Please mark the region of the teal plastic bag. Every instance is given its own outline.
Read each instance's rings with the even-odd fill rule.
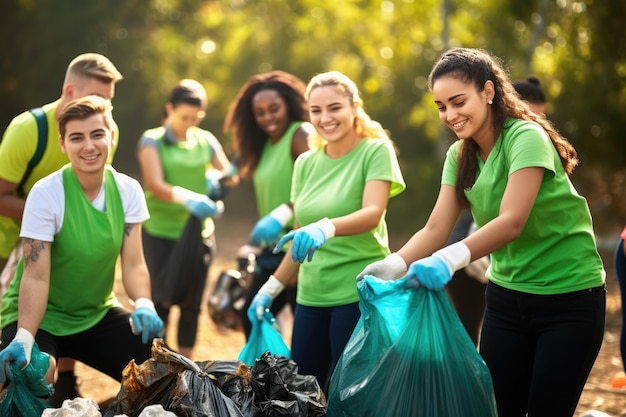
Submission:
[[[290,350],[284,341],[281,334],[275,326],[275,319],[271,312],[267,309],[261,321],[256,320],[252,321],[252,326],[248,341],[240,353],[238,359],[249,366],[254,365],[255,361],[268,351],[274,355],[278,355],[290,358]]]
[[[40,417],[44,409],[49,408],[49,405],[40,398],[48,398],[54,391],[53,384],[46,384],[44,378],[49,366],[49,355],[40,351],[36,342],[32,349],[30,364],[23,369],[13,364],[10,366],[12,375],[9,386],[0,403],[0,416],[7,417]]]
[[[427,417],[497,417],[492,381],[487,367],[450,303],[444,291],[430,291],[422,287],[408,288],[405,279],[387,282],[368,275],[357,284],[360,300],[361,317],[332,375],[329,391],[327,415],[331,417],[391,417],[404,416]]]

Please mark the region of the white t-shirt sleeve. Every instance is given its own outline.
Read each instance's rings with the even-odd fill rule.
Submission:
[[[150,217],[143,191],[138,181],[124,174],[114,171],[114,174],[121,197],[125,215],[125,223],[132,224],[142,223]]]
[[[33,187],[27,196],[22,220],[20,237],[34,239],[49,242],[54,241],[54,236],[60,231],[64,215],[64,196],[62,178],[60,171],[58,171],[38,181]]]
[[[61,171],[57,171],[37,182],[31,190],[26,200],[21,229],[20,237],[50,242],[54,242],[54,236],[59,233],[63,224],[65,204],[65,198]],[[119,190],[125,216],[125,223],[135,224],[143,222],[149,218],[149,214],[143,191],[138,181],[124,174],[113,171],[116,182]]]

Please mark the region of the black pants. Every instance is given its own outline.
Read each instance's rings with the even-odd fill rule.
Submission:
[[[175,292],[182,291],[183,296],[176,303],[180,309],[178,324],[177,342],[179,347],[192,348],[196,342],[199,315],[208,272],[212,259],[213,236],[209,239],[205,239],[201,247],[188,251],[180,250],[179,244],[184,248],[189,243],[184,236],[177,240],[165,239],[151,235],[143,229],[142,237],[145,257],[151,279],[152,295],[158,315],[163,320],[165,330],[167,327],[171,304],[171,300],[161,299],[162,291],[156,291],[157,287],[169,285],[170,276],[161,273],[166,269],[166,264],[170,263],[184,267],[189,266],[188,271],[177,278],[179,285]],[[198,231],[197,239],[202,239]]]
[[[133,358],[138,365],[151,357],[151,343],[145,344],[141,343],[141,336],[132,335],[129,323],[130,313],[120,308],[111,308],[100,322],[91,328],[79,333],[67,336],[55,336],[41,329],[35,334],[35,339],[41,351],[49,354],[55,358],[64,357],[75,359],[95,369],[108,375],[118,381],[122,381],[122,371]],[[6,325],[2,330],[2,342],[0,349],[4,349],[13,339],[17,330],[17,322]]]
[[[486,296],[487,305],[480,342],[480,352],[489,368],[493,379],[498,415],[508,417],[542,417],[572,417],[586,381],[600,349],[604,334],[605,318],[606,290],[604,286],[568,293],[553,295],[534,295],[506,289],[490,282],[487,287]]]

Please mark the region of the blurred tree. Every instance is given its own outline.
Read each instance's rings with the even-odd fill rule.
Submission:
[[[55,99],[59,94],[66,65],[78,53],[94,51],[107,55],[126,77],[116,90],[115,117],[121,129],[121,142],[115,165],[122,170],[138,176],[134,150],[141,131],[159,123],[168,91],[181,78],[195,78],[204,84],[209,95],[209,110],[202,126],[214,132],[230,150],[230,140],[221,133],[224,114],[242,84],[254,73],[280,69],[294,73],[306,81],[317,72],[334,69],[347,73],[361,88],[367,111],[389,130],[400,151],[401,165],[408,184],[408,190],[390,203],[389,217],[390,228],[405,231],[420,228],[434,201],[439,183],[443,151],[456,138],[441,128],[426,79],[434,60],[448,46],[480,47],[492,51],[507,63],[514,79],[534,74],[544,83],[550,101],[549,116],[577,147],[583,163],[573,178],[583,193],[591,195],[592,209],[611,214],[606,221],[620,224],[626,217],[623,181],[626,144],[619,139],[626,125],[626,47],[618,35],[626,18],[626,4],[622,1],[531,0],[523,2],[503,2],[496,0],[345,0],[339,1],[293,0],[107,0],[48,2],[32,0],[4,0],[0,6],[0,101],[0,125],[4,128],[12,117],[23,110]]]

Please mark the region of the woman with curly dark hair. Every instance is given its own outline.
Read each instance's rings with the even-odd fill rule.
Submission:
[[[295,160],[300,154],[309,149],[309,137],[314,130],[308,121],[309,117],[304,93],[306,85],[298,77],[283,71],[276,70],[266,73],[254,75],[244,84],[230,108],[224,124],[224,132],[233,134],[240,177],[253,180],[259,218],[250,235],[250,244],[262,247],[262,252],[257,257],[257,268],[248,291],[249,295],[241,315],[246,335],[251,331],[251,325],[245,313],[254,295],[279,264],[285,252],[273,254],[272,250],[280,237],[293,227],[293,214],[290,202],[291,179]],[[288,302],[295,307],[295,281],[276,301],[272,307],[272,313],[277,314]]]

